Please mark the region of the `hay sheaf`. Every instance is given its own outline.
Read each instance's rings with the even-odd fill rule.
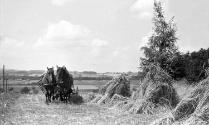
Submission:
[[[122,109],[127,109],[125,110],[131,113],[146,114],[154,114],[160,110],[165,108],[167,109],[171,109],[175,108],[179,101],[179,98],[176,91],[172,85],[171,83],[172,81],[171,77],[164,71],[158,67],[154,66],[144,79],[139,87],[132,93],[131,98],[131,99],[126,102],[122,102],[119,104],[117,106]]]
[[[149,94],[147,98],[147,100],[148,100],[153,103],[155,104],[162,105],[166,105],[171,107],[172,108],[173,108],[178,104],[179,100],[178,96],[173,86],[168,84],[162,83],[159,85],[155,86],[155,88],[153,88],[153,89]]]
[[[131,96],[130,87],[130,81],[127,77],[127,76],[123,74],[119,76],[115,78],[114,78],[106,84],[99,90],[101,95],[101,97],[96,98],[90,102],[93,102],[99,104],[107,104],[112,105],[116,104],[116,102],[120,100],[124,100],[126,97],[130,97]]]
[[[208,125],[209,123],[205,121],[204,121],[200,118],[192,116],[193,117],[191,117],[186,120],[182,122],[181,121],[181,125]]]
[[[153,66],[149,73],[147,73],[147,75],[144,79],[142,83],[137,90],[133,92],[132,95],[130,93],[130,82],[126,77],[125,75],[122,75],[109,81],[104,87],[100,89],[100,93],[102,94],[102,97],[98,99],[97,103],[100,104],[110,104],[110,105],[131,113],[148,114],[154,114],[159,109],[163,109],[160,107],[172,109],[175,108],[179,101],[179,98],[174,88],[171,83],[172,79],[167,73],[157,66]],[[124,99],[123,97],[129,97],[131,96],[131,98]]]
[[[97,104],[107,104],[111,99],[109,94],[107,93],[101,97],[98,101]]]
[[[156,106],[152,103],[147,102],[145,99],[139,99],[141,100],[136,100],[133,105],[128,111],[128,112],[136,114],[153,114],[153,108]]]
[[[111,99],[109,102],[109,106],[113,106],[121,102],[127,101],[129,99],[127,98],[117,94],[115,94]]]
[[[157,110],[160,107],[172,109],[178,104],[179,100],[179,98],[173,86],[169,84],[165,83],[157,83],[157,84],[150,81],[148,83],[147,81],[143,83],[140,88],[135,91],[132,96],[132,100],[135,100],[134,104],[132,106],[129,110],[129,112],[133,113],[146,114],[154,114]],[[142,85],[145,84],[147,85]]]
[[[175,108],[179,101],[179,98],[175,89],[172,85],[173,80],[166,71],[165,71],[157,65],[153,65],[155,64],[151,65],[150,64],[149,71],[144,78],[141,85],[140,85],[138,89],[134,92],[133,93],[131,97],[135,101],[133,105],[129,110],[131,112],[136,113],[140,113],[151,114],[155,113],[158,108],[160,109],[161,107],[171,109]]]
[[[178,105],[175,109],[173,113],[175,120],[180,120],[184,118],[186,118],[192,115],[194,115],[202,119],[203,120],[209,120],[209,86],[209,78],[206,79],[202,81],[195,87],[194,91],[189,94],[189,96],[184,98]]]
[[[209,123],[209,77],[199,83],[191,93],[190,93],[181,100],[181,101],[172,112],[172,116],[174,119],[174,123],[171,125],[208,125]],[[155,125],[161,125],[161,124],[163,121],[162,119],[157,121]],[[167,124],[170,125],[172,124]],[[159,124],[157,124],[158,122]],[[166,123],[165,125],[167,125]]]
[[[100,89],[100,93],[104,95],[107,93],[109,94],[110,98],[115,94],[121,95],[125,97],[129,97],[131,95],[130,92],[130,80],[126,77],[127,76],[123,74],[119,76],[115,78],[114,78],[105,85]]]
[[[96,95],[97,96],[93,98],[90,102],[91,103],[97,103],[102,97],[102,95],[98,95],[100,94]]]
[[[174,119],[170,117],[166,117],[168,118],[164,118],[158,119],[151,123],[150,125],[172,125],[174,123]]]

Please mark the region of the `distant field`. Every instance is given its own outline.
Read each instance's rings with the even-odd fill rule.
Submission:
[[[109,80],[75,80],[74,83],[75,88],[79,87],[77,88],[80,90],[96,90],[100,88],[101,86],[106,84]],[[8,88],[14,88],[14,90],[18,91],[22,88],[24,87],[28,87],[30,88],[34,86],[35,87],[37,87],[37,85],[29,84],[35,82],[36,82],[38,81],[30,80],[8,80]],[[135,86],[140,82],[136,80],[131,80],[131,87],[132,89],[134,85]],[[1,79],[0,86],[2,89],[2,81]]]
[[[8,83],[9,84],[29,84],[39,81],[37,80],[10,80],[9,78]],[[3,82],[1,78],[0,83],[0,85],[1,87]]]

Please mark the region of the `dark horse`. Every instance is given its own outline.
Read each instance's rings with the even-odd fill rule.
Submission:
[[[46,99],[46,103],[51,102],[51,99],[54,93],[54,90],[56,86],[56,78],[54,74],[54,69],[52,68],[48,68],[47,66],[47,72],[46,72],[41,80],[41,82],[40,86],[45,95]]]
[[[60,99],[61,101],[65,101],[67,103],[69,100],[70,102],[70,96],[72,92],[73,92],[72,87],[74,88],[73,79],[72,73],[71,75],[67,70],[65,66],[61,67],[58,67],[57,65],[57,72],[56,77],[57,83],[60,88],[61,89],[59,95],[60,93]]]

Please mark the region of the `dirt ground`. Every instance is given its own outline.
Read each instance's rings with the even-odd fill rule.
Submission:
[[[106,107],[93,104],[72,105],[73,104],[54,103],[47,105],[45,102],[45,98],[43,94],[36,94],[38,95],[30,94],[32,95],[24,94],[26,95],[21,95],[16,101],[10,108],[9,112],[6,115],[5,122],[0,124],[3,125],[144,125],[148,124],[157,118],[156,116],[148,117],[144,115],[130,114],[122,112],[118,111],[120,110],[113,109]]]

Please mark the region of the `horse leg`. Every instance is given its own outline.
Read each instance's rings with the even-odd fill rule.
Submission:
[[[49,92],[48,99],[50,103],[51,101],[51,92],[49,90]]]
[[[62,92],[60,92],[60,101],[63,101]]]
[[[49,100],[51,103],[52,101],[53,90],[52,86],[50,89]]]
[[[46,102],[47,104],[47,93],[45,94]]]
[[[52,96],[52,101],[55,101],[55,95],[56,97],[55,93],[56,95],[55,91],[53,91]]]
[[[72,93],[68,93],[68,102],[71,103],[70,98],[70,94]]]
[[[45,93],[46,91],[45,95],[46,99],[46,103],[48,104],[49,98],[48,100],[49,96],[49,91],[48,86],[45,86]]]
[[[48,104],[48,92],[47,90],[45,95],[46,99],[46,103]]]
[[[66,103],[68,103],[68,93],[67,89],[65,95],[66,99]]]
[[[71,104],[71,93],[73,92],[72,89],[69,89],[68,92],[68,100]]]
[[[63,93],[64,103],[66,103],[66,92],[64,91]]]
[[[64,103],[68,102],[67,101],[66,96],[67,98],[66,94],[67,95],[66,91],[64,89],[63,95],[64,99]]]

